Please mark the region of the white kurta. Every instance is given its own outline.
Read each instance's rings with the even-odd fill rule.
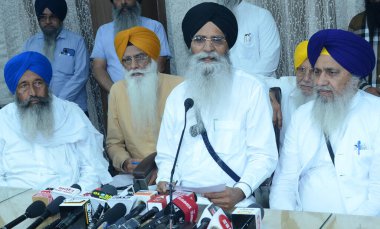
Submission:
[[[102,183],[104,184],[113,180],[108,172],[108,163],[103,156],[103,136],[96,130],[80,108],[75,104],[58,98],[53,95],[53,109],[55,121],[54,133],[52,137],[47,139],[40,135],[32,142],[26,140],[23,135],[21,130],[19,117],[17,113],[17,107],[15,103],[8,104],[0,110],[0,186],[18,187],[38,189],[44,189],[48,187],[66,186],[70,186],[76,183],[80,185],[83,191],[91,191]]]
[[[233,10],[238,23],[238,36],[236,42],[230,51],[230,57],[232,64],[235,68],[241,69],[251,74],[260,74],[266,76],[274,76],[278,66],[280,57],[280,38],[276,23],[273,17],[269,11],[246,1],[243,1]]]
[[[324,137],[321,130],[316,125],[311,118],[311,112],[314,101],[301,106],[294,114],[290,125],[286,134],[283,148],[280,154],[280,161],[274,177],[270,197],[270,208],[281,209],[332,212],[347,214],[374,215],[380,215],[380,99],[362,91],[358,91],[354,97],[351,106],[342,126],[330,139],[335,156],[335,167],[331,164],[327,166],[326,161],[331,161]],[[317,196],[329,198],[331,193],[338,193],[338,197],[329,201],[322,199],[323,207]]]
[[[214,149],[226,164],[237,174],[241,177],[241,181],[247,183],[254,190],[267,178],[271,175],[277,165],[277,152],[272,122],[272,111],[269,101],[268,92],[256,78],[239,70],[233,72],[233,80],[231,96],[224,100],[225,108],[223,114],[217,117],[202,116],[210,142]],[[225,184],[231,188],[236,182],[225,173],[210,156],[200,135],[192,137],[189,132],[189,128],[196,123],[194,107],[187,112],[187,126],[185,131],[176,169],[174,179],[184,186],[193,187],[202,187],[219,184]],[[157,153],[156,162],[158,166],[158,176],[157,181],[169,181],[170,175],[182,130],[184,125],[184,100],[189,97],[186,93],[186,81],[175,88],[169,96],[167,100],[157,146]],[[249,187],[243,184],[237,184],[237,187],[241,188],[247,197],[251,195]]]

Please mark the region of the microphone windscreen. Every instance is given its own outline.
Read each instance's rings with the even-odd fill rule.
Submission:
[[[116,187],[112,186],[113,185],[105,184],[107,185],[103,185],[101,188],[101,192],[102,191],[108,194],[113,196],[116,195],[117,195],[117,191]]]
[[[176,206],[183,212],[184,216],[184,221],[187,222],[193,223],[197,219],[198,211],[198,206],[192,197],[190,196],[182,195],[184,196],[179,196],[173,200],[174,205]]]
[[[48,212],[51,214],[49,215],[54,215],[58,213],[59,211],[59,205],[66,199],[64,198],[66,197],[60,196],[56,198],[46,207]]]
[[[264,209],[260,204],[256,203],[252,203],[252,204],[247,207],[250,208],[259,208],[261,212],[261,219],[263,219],[264,215]]]
[[[104,215],[103,222],[107,222],[109,225],[114,223],[115,222],[120,218],[124,216],[126,214],[126,210],[127,210],[125,205],[121,203],[117,203],[116,205],[107,211]]]
[[[44,202],[40,201],[36,201],[29,205],[25,212],[25,215],[29,218],[34,218],[39,216],[43,214],[46,208]]]
[[[184,103],[185,108],[185,112],[189,110],[189,109],[193,107],[194,103],[193,99],[189,98],[187,98]]]
[[[81,187],[79,187],[81,186],[77,184],[73,184],[71,187],[79,190],[82,191]]]

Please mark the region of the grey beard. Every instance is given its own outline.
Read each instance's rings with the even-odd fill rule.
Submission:
[[[322,130],[328,137],[330,136],[341,127],[344,122],[351,104],[352,99],[356,93],[358,85],[359,79],[353,76],[348,83],[342,94],[337,94],[337,92],[334,92],[333,100],[329,101],[322,97],[318,95],[315,100],[312,110],[312,118],[315,122]],[[319,88],[316,86],[316,90]]]
[[[221,56],[215,52],[209,53],[202,52],[202,53],[195,54],[190,56],[188,64],[188,68],[184,75],[187,83],[187,93],[194,101],[195,107],[203,113],[204,112],[215,115],[221,112],[226,102],[230,97],[230,92],[232,83],[231,68],[228,56]],[[208,63],[201,62],[201,59],[208,56],[214,57],[215,61]]]
[[[130,7],[124,6],[120,9],[113,8],[112,15],[113,15],[114,25],[114,33],[115,35],[119,32],[139,25],[140,23],[141,8],[139,3],[136,0],[136,5],[132,7]],[[127,12],[123,12],[124,9],[127,9]]]
[[[45,138],[49,138],[52,136],[54,128],[54,116],[52,106],[52,98],[49,92],[48,97],[38,97],[40,100],[40,102],[36,104],[31,104],[30,100],[24,101],[20,101],[16,95],[16,104],[18,109],[18,113],[20,121],[20,125],[22,129],[24,136],[29,140],[34,140],[38,134],[42,134]]]
[[[46,37],[45,35],[43,51],[45,55],[50,61],[54,61],[54,56],[56,45],[56,38],[50,37]]]
[[[157,63],[153,60],[146,69],[140,70],[136,70],[126,71],[125,78],[127,82],[127,92],[130,104],[130,108],[132,120],[132,124],[134,129],[137,133],[143,133],[147,131],[158,131],[157,110],[158,86]],[[142,78],[135,78],[130,75],[137,72],[145,74]]]

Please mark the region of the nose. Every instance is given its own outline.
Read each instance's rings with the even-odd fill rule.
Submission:
[[[31,96],[35,96],[36,95],[34,86],[31,86],[29,90],[29,95]]]
[[[322,71],[320,75],[315,77],[315,84],[318,86],[324,86],[328,85],[328,82],[327,77],[324,71]]]
[[[136,60],[134,59],[136,58],[132,58],[132,61],[130,66],[130,70],[134,70],[139,68],[139,66]]]
[[[216,51],[215,50],[215,48],[211,41],[212,40],[207,40],[206,39],[205,44],[203,48],[203,51],[208,52]]]

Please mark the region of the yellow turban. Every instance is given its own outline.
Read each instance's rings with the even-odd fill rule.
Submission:
[[[156,60],[158,59],[160,52],[160,42],[158,38],[154,32],[144,27],[134,27],[127,30],[124,30],[118,33],[115,37],[114,44],[117,55],[120,61],[121,61],[129,42],[144,52],[153,59]]]
[[[306,40],[301,42],[300,42],[297,46],[294,53],[294,66],[296,70],[306,59],[308,59],[307,51],[308,41]]]

